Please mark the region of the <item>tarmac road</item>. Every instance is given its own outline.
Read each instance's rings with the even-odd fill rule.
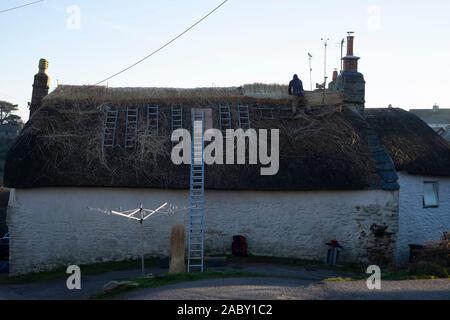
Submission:
[[[145,289],[124,294],[118,299],[153,300],[196,300],[201,299],[206,300],[210,299],[231,300],[351,300],[450,300],[450,279],[440,280],[430,280],[382,282],[382,291],[368,291],[365,281],[333,282],[318,282],[310,280],[302,280],[287,278],[240,278],[238,279],[218,279],[179,284],[153,289]]]
[[[402,300],[417,299],[426,300],[441,299],[450,300],[450,279],[440,280],[396,281],[382,281],[382,291],[368,291],[365,281],[324,282],[323,279],[347,276],[330,270],[316,269],[307,269],[300,267],[265,264],[256,264],[246,263],[227,266],[222,271],[238,270],[244,272],[262,274],[266,277],[252,278],[242,278],[214,279],[182,283],[151,289],[146,289],[125,293],[116,299],[136,299],[140,300],[157,299],[163,300],[170,299],[195,300],[200,299],[274,300],[281,299],[310,300],[338,299],[353,300],[363,299],[388,300]],[[66,300],[75,299],[88,299],[102,291],[102,286],[112,280],[128,280],[140,276],[140,270],[126,270],[82,277],[82,290],[71,291],[66,288],[66,278],[42,282],[22,284],[0,284],[0,299],[32,299],[45,300],[62,299]],[[157,268],[149,268],[149,272],[155,274],[163,274],[168,270]]]

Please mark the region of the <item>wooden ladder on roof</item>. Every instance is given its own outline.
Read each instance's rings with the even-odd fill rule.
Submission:
[[[177,106],[172,106],[171,110],[172,126],[172,132],[183,127],[183,110],[182,106],[176,105]]]
[[[171,107],[171,127],[172,131],[171,134],[175,131],[183,128],[183,110],[182,106],[176,105],[175,105]],[[177,149],[183,149],[183,142],[178,146],[176,148]],[[175,148],[176,142],[172,142],[172,147]]]
[[[251,127],[250,118],[249,107],[245,105],[245,106],[239,103],[238,106],[238,114],[239,124],[239,128],[246,130],[250,129]]]
[[[103,141],[103,147],[114,147],[115,143],[115,137],[117,125],[118,117],[118,111],[116,110],[107,110],[104,124]]]
[[[159,106],[157,105],[147,105],[147,135],[158,135],[159,133]]]
[[[219,105],[219,113],[220,129],[223,133],[224,132],[229,129],[232,129],[231,115],[230,106],[229,104],[224,104],[226,105]]]
[[[126,121],[125,144],[125,149],[132,149],[136,148],[137,144],[138,136],[138,118],[139,108],[137,107],[128,107],[126,111]]]

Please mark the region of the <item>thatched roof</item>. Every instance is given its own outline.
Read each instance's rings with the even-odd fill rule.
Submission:
[[[190,109],[194,107],[210,107],[213,111],[213,123],[215,128],[219,127],[219,104],[228,103],[232,106],[232,127],[238,128],[237,103],[249,105],[252,128],[280,129],[280,169],[277,176],[260,176],[260,165],[215,165],[206,167],[206,188],[213,189],[255,190],[350,190],[370,188],[374,167],[367,141],[367,124],[360,115],[340,106],[336,94],[327,95],[328,106],[316,107],[313,114],[302,119],[283,118],[281,109],[290,109],[290,99],[278,98],[287,88],[279,85],[278,93],[273,95],[270,86],[257,85],[259,89],[240,88],[192,89],[110,89],[95,87],[60,87],[44,99],[42,108],[36,111],[23,130],[9,153],[5,171],[5,185],[16,188],[24,188],[58,186],[176,188],[189,188],[189,165],[175,166],[170,159],[171,109],[172,105],[182,105],[185,128],[190,129]],[[135,150],[124,149],[125,111],[128,106],[140,106],[139,142]],[[105,105],[120,112],[115,148],[102,147],[105,114]],[[160,131],[158,136],[145,134],[145,104],[158,103],[160,110],[159,125]],[[274,119],[267,119],[260,110],[264,107],[273,110]],[[313,102],[315,93],[307,93]]]
[[[450,176],[450,144],[441,137],[431,128],[417,116],[410,112],[401,109],[390,108],[386,109],[366,109],[366,114],[367,120],[370,125],[375,131],[390,154],[395,163],[397,170],[419,175],[444,176]]]
[[[232,128],[238,128],[237,104],[247,105],[250,111],[251,127],[255,129],[280,129],[280,170],[276,176],[260,176],[260,165],[215,165],[206,167],[206,187],[210,189],[242,190],[325,190],[398,189],[397,178],[392,161],[386,151],[390,152],[398,169],[420,174],[450,175],[450,147],[419,119],[406,111],[391,109],[387,110],[367,109],[368,121],[353,111],[342,106],[342,98],[339,93],[329,92],[326,97],[326,105],[322,105],[322,95],[317,92],[307,92],[307,98],[313,107],[313,114],[296,120],[283,116],[284,109],[290,110],[290,104],[286,86],[257,84],[233,88],[174,89],[166,88],[120,88],[61,86],[44,99],[42,107],[33,114],[8,154],[5,170],[4,185],[15,188],[54,187],[130,187],[183,189],[189,187],[189,165],[175,166],[170,160],[171,106],[182,106],[185,128],[190,129],[191,118],[190,109],[199,107],[212,108],[213,127],[219,128],[219,106],[225,104],[231,105]],[[135,149],[128,150],[124,149],[126,108],[132,106],[139,107],[138,145]],[[119,111],[115,147],[103,148],[104,125],[107,108]],[[158,135],[149,135],[146,129],[146,120],[145,106],[149,104],[156,104],[160,107]]]

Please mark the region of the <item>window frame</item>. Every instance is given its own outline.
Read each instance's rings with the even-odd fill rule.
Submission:
[[[440,199],[439,194],[439,181],[424,181],[423,184],[423,208],[426,209],[439,208]],[[431,185],[435,194],[436,204],[426,204],[426,187],[427,185]]]

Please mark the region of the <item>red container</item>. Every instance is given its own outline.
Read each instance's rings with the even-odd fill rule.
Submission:
[[[247,248],[248,250],[246,238],[245,236],[233,236],[232,251],[233,256],[238,257],[246,257],[248,254]]]

